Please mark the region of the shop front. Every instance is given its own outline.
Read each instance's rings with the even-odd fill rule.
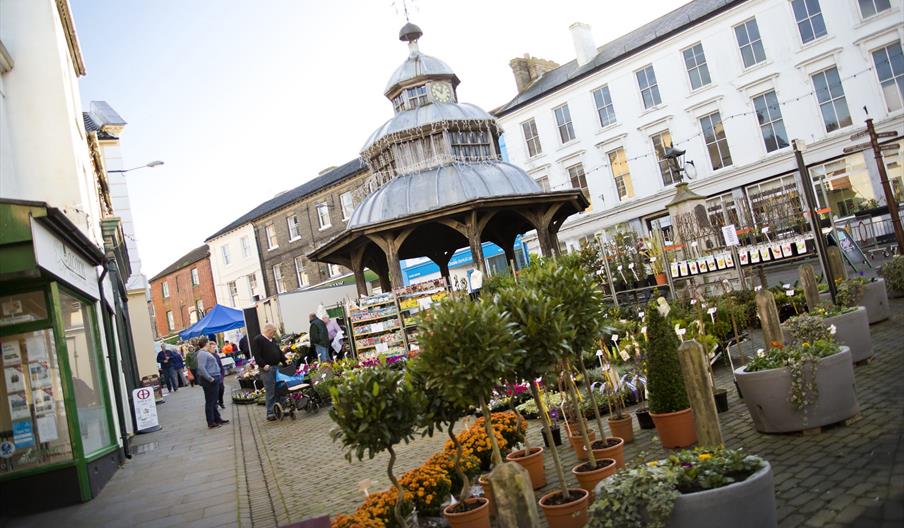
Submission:
[[[107,287],[98,277],[103,254],[58,210],[33,202],[0,201],[0,345],[3,374],[0,384],[0,513],[12,514],[49,509],[88,500],[96,496],[117,469],[123,454],[118,444],[102,328],[101,309]]]

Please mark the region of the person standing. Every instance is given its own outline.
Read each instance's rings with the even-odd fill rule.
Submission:
[[[191,345],[188,345],[188,352],[185,358],[185,362],[191,374],[190,383],[192,387],[196,384],[200,385],[200,381],[198,377],[197,368],[198,363],[197,360],[197,351],[195,347]]]
[[[285,365],[285,357],[274,339],[276,328],[272,323],[266,323],[261,334],[253,337],[253,352],[254,358],[260,370],[260,376],[265,388],[266,396],[266,412],[268,421],[273,421],[277,419],[273,413],[273,406],[275,402],[275,386],[277,365],[281,364]]]
[[[479,267],[469,275],[470,287],[470,297],[475,300],[480,297],[480,292],[482,288],[483,278],[483,274]]]
[[[315,313],[310,313],[309,318],[310,324],[309,335],[311,347],[315,350],[317,356],[321,362],[326,362],[331,360],[331,356],[329,352],[329,347],[330,343],[328,331],[323,321],[317,317]]]
[[[217,401],[218,405],[221,409],[225,409],[224,401],[225,383],[225,370],[223,366],[222,359],[217,349],[217,345],[213,340],[208,342],[213,345],[214,352],[213,353],[215,359],[218,365],[220,372],[219,383],[217,395]]]
[[[161,345],[161,350],[157,356],[157,361],[160,365],[165,384],[169,393],[173,393],[178,390],[178,386],[176,378],[175,363],[174,359],[175,353],[167,349],[165,345]]]
[[[222,419],[217,408],[217,397],[221,374],[220,366],[214,356],[217,355],[215,343],[208,341],[206,337],[201,337],[198,342],[199,349],[197,357],[198,365],[197,370],[200,383],[204,391],[206,421],[209,428],[216,428],[228,423],[229,420]]]
[[[247,361],[251,359],[251,355],[249,339],[247,334],[242,336],[242,337],[239,341],[239,349],[245,360]]]
[[[177,388],[181,388],[185,387],[184,371],[185,367],[183,346],[180,346],[178,351],[173,352],[173,366],[177,383]]]

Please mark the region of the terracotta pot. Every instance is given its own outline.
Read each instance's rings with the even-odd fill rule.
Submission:
[[[662,286],[667,284],[667,277],[665,273],[663,272],[664,273],[659,273],[655,274],[656,285]]]
[[[687,447],[695,443],[697,440],[693,411],[689,408],[677,412],[657,414],[651,412],[651,416],[653,420],[663,448],[680,448]]]
[[[591,501],[593,497],[593,491],[597,484],[604,479],[614,474],[618,469],[617,464],[614,459],[608,458],[597,458],[597,464],[609,462],[607,466],[590,471],[578,471],[578,469],[589,463],[582,463],[572,468],[572,472],[578,481],[581,488],[587,490],[591,495]]]
[[[649,410],[645,409],[635,411],[635,414],[637,417],[640,428],[645,430],[648,429],[653,429],[655,426],[650,415]]]
[[[539,500],[539,504],[544,513],[550,528],[582,528],[588,523],[588,506],[590,493],[586,489],[573,488],[569,488],[569,491],[576,499],[571,502],[559,505],[551,504],[548,502],[561,493],[558,489],[545,495]]]
[[[569,434],[569,440],[574,450],[579,461],[585,461],[587,458],[585,450],[585,446],[581,435],[578,433],[574,435]],[[588,430],[588,436],[591,443],[595,440],[595,432],[591,430]]]
[[[478,497],[474,497],[465,500],[465,503],[470,503],[479,502],[480,506],[467,512],[457,513],[452,513],[448,511],[453,505],[448,506],[442,511],[451,528],[490,528],[489,507],[489,503],[487,499]]]
[[[484,498],[488,500],[488,507],[490,511],[490,515],[494,517],[496,516],[496,507],[491,485],[489,480],[486,475],[481,475],[478,479],[479,483],[483,489],[483,494]]]
[[[624,454],[624,439],[617,437],[609,437],[605,440],[618,440],[617,444],[610,447],[596,448],[593,449],[593,453],[597,460],[608,458],[612,459],[616,461],[616,469],[620,469],[625,467]]]
[[[506,459],[519,464],[527,470],[530,476],[533,489],[537,489],[545,486],[547,481],[545,474],[543,448],[539,447],[533,447],[528,450],[526,449],[515,451],[507,455]]]
[[[634,439],[633,426],[633,420],[630,414],[626,414],[624,418],[618,419],[609,418],[608,421],[612,435],[623,439],[625,443],[632,443]]]

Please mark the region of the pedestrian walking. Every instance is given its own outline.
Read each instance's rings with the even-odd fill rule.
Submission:
[[[197,370],[197,350],[193,345],[188,345],[189,350],[185,357],[185,361],[190,373],[189,381],[192,388],[196,383],[200,385]]]
[[[197,370],[199,381],[204,391],[205,409],[205,417],[209,428],[215,428],[230,422],[222,418],[217,407],[217,400],[222,371],[215,357],[217,355],[215,343],[208,341],[206,337],[201,337],[198,342],[199,349],[197,356],[198,365]]]
[[[309,335],[311,347],[315,350],[317,356],[321,362],[326,362],[331,360],[331,356],[329,352],[330,340],[327,328],[323,321],[314,313],[310,313],[309,318],[310,324]]]
[[[173,393],[177,391],[178,387],[178,383],[176,378],[175,359],[176,353],[167,349],[165,345],[161,345],[161,350],[157,356],[157,361],[160,365],[160,369],[166,386],[169,393]]]
[[[260,376],[266,392],[266,412],[268,421],[277,420],[272,411],[275,401],[275,387],[277,366],[281,364],[285,365],[286,361],[285,357],[274,338],[277,328],[272,324],[268,323],[263,326],[262,334],[253,337],[253,350],[254,358],[260,370]]]

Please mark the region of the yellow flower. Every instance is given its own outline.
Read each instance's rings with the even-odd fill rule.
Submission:
[[[654,467],[658,466],[658,461],[649,461],[651,462],[647,462],[647,466]]]
[[[709,459],[712,458],[712,454],[707,453],[703,453],[698,456],[698,460],[700,461],[704,461]]]

